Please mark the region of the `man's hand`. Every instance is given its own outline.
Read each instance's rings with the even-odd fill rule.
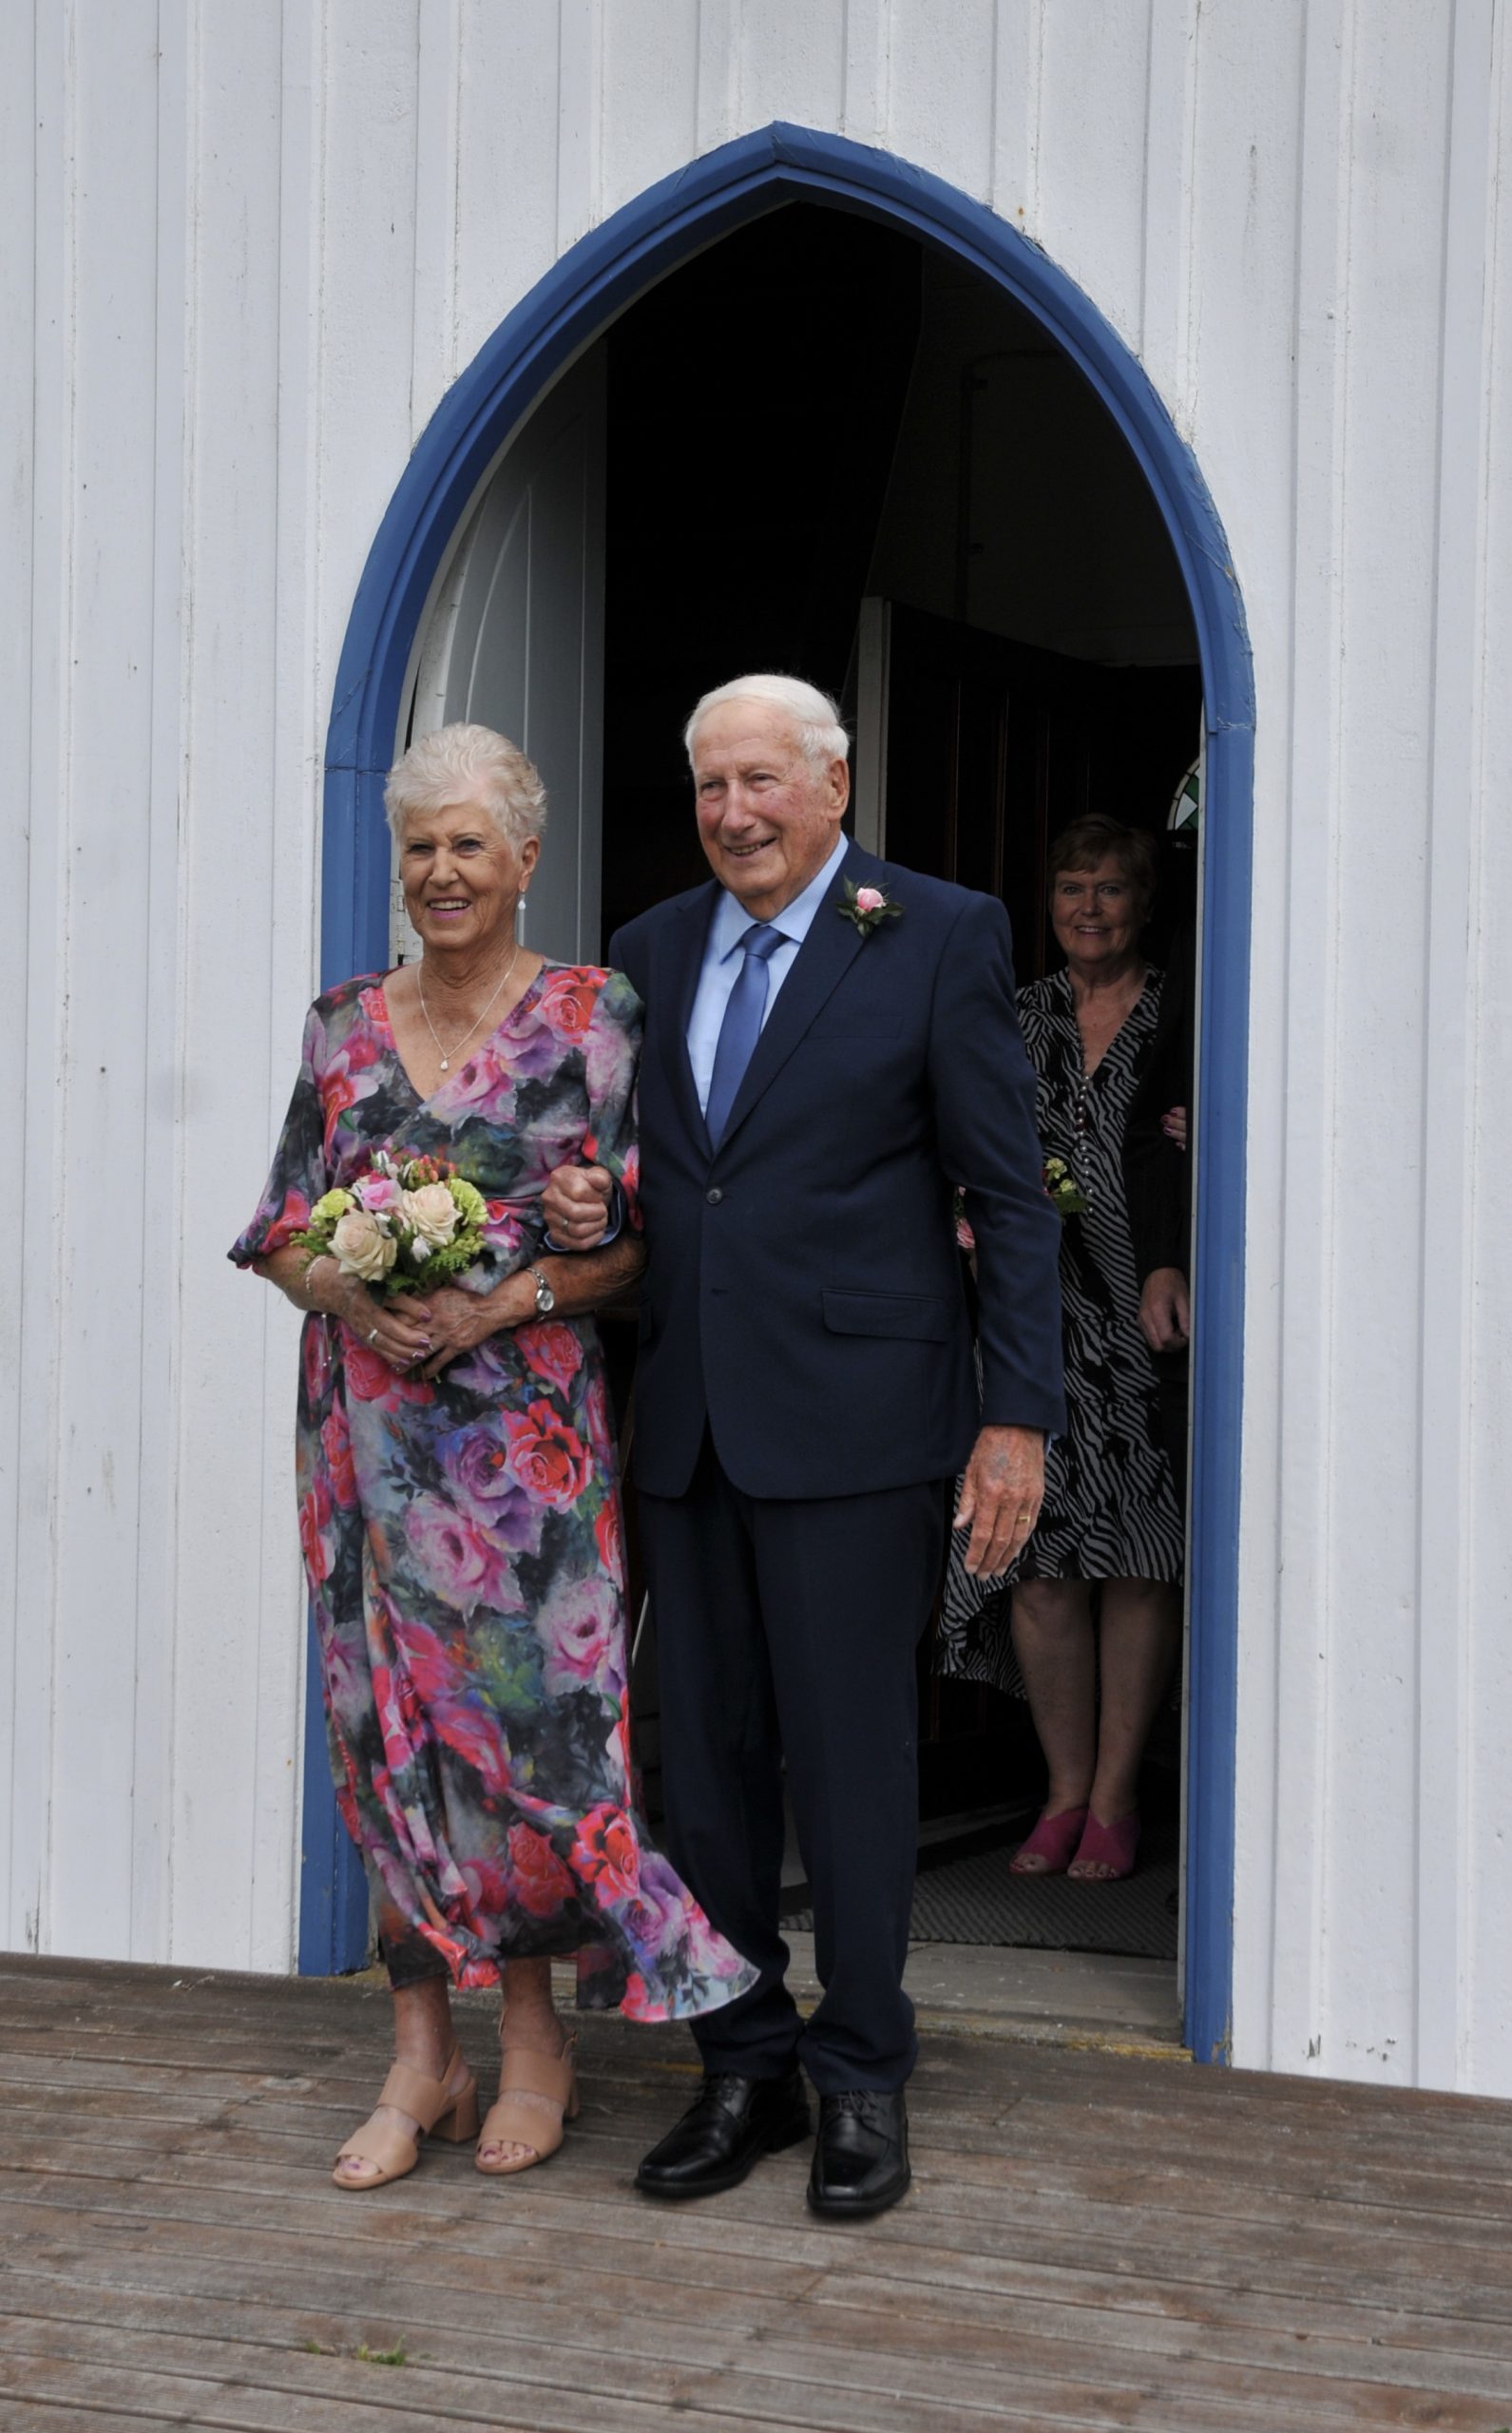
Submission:
[[[543,1209],[552,1241],[576,1253],[596,1248],[603,1238],[614,1180],[605,1168],[568,1164],[553,1170],[543,1195]]]
[[[1023,1547],[1037,1523],[1044,1488],[1044,1436],[1043,1430],[1016,1426],[988,1426],[981,1429],[967,1468],[953,1528],[971,1530],[964,1560],[967,1574],[990,1579],[1005,1571]]]
[[[1144,1284],[1139,1310],[1139,1322],[1150,1349],[1158,1353],[1182,1350],[1190,1341],[1191,1315],[1187,1280],[1180,1268],[1163,1267],[1153,1271]]]

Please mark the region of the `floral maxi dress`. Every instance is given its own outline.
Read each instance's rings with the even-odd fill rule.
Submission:
[[[430,1381],[396,1370],[336,1319],[312,1313],[304,1323],[297,1444],[299,1527],[321,1660],[331,1755],[340,1810],[366,1865],[385,1956],[394,1983],[448,1973],[462,1987],[493,1984],[508,1957],[578,1953],[578,2004],[654,2022],[719,2007],[756,1982],[653,1845],[631,1799],[622,1522],[606,1388],[593,1322],[548,1319],[493,1334]],[[487,1198],[486,1254],[464,1281],[482,1291],[531,1260],[545,1235],[539,1199],[552,1168],[584,1155],[617,1173],[636,1220],[633,1097],[641,1008],[621,974],[548,964],[492,1035],[422,1102],[399,1059],[378,975],[349,982],[319,998],[308,1016],[300,1072],[259,1210],[229,1255],[242,1267],[287,1245],[323,1192],[359,1177],[377,1149],[447,1160]]]

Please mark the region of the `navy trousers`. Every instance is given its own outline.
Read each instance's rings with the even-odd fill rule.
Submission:
[[[707,1436],[689,1492],[676,1499],[639,1495],[640,1530],[658,1638],[667,1853],[718,1928],[760,1972],[759,1983],[741,2001],[692,2023],[705,2069],[774,2079],[799,2058],[819,2093],[901,2087],[917,2058],[912,2006],[902,1988],[917,1849],[916,1651],[940,1577],[947,1512],[946,1482],[811,1502],[752,1499],[731,1485]],[[783,1981],[789,1954],[779,1932],[784,1758],[802,1854],[813,1895],[816,1965],[824,1999],[806,2026]]]

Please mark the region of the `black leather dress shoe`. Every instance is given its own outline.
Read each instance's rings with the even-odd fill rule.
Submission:
[[[691,2198],[718,2193],[742,2182],[761,2155],[786,2148],[810,2135],[812,2127],[807,2094],[797,2066],[780,2079],[755,2079],[733,2074],[707,2074],[699,2097],[678,2123],[640,2164],[635,2184],[643,2193],[664,2198]]]
[[[830,2217],[859,2219],[875,2215],[897,2202],[910,2184],[906,2101],[902,2091],[856,2090],[820,2097],[820,2120],[808,2192],[808,2204],[816,2213]]]

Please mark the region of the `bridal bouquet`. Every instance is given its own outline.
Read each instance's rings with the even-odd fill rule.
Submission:
[[[439,1160],[427,1157],[395,1161],[386,1151],[378,1151],[368,1170],[350,1186],[331,1189],[313,1206],[309,1226],[292,1237],[313,1259],[330,1254],[341,1268],[392,1298],[457,1277],[476,1260],[483,1249],[487,1203],[477,1188]]]
[[[1062,1219],[1087,1213],[1090,1205],[1066,1161],[1058,1157],[1045,1157],[1043,1167],[1043,1181],[1046,1192]]]
[[[1043,1159],[1043,1178],[1046,1195],[1062,1219],[1088,1212],[1090,1206],[1067,1162],[1060,1158],[1052,1156]],[[954,1192],[953,1212],[957,1246],[965,1253],[973,1253],[976,1247],[974,1233],[966,1216],[964,1191],[958,1186]]]

